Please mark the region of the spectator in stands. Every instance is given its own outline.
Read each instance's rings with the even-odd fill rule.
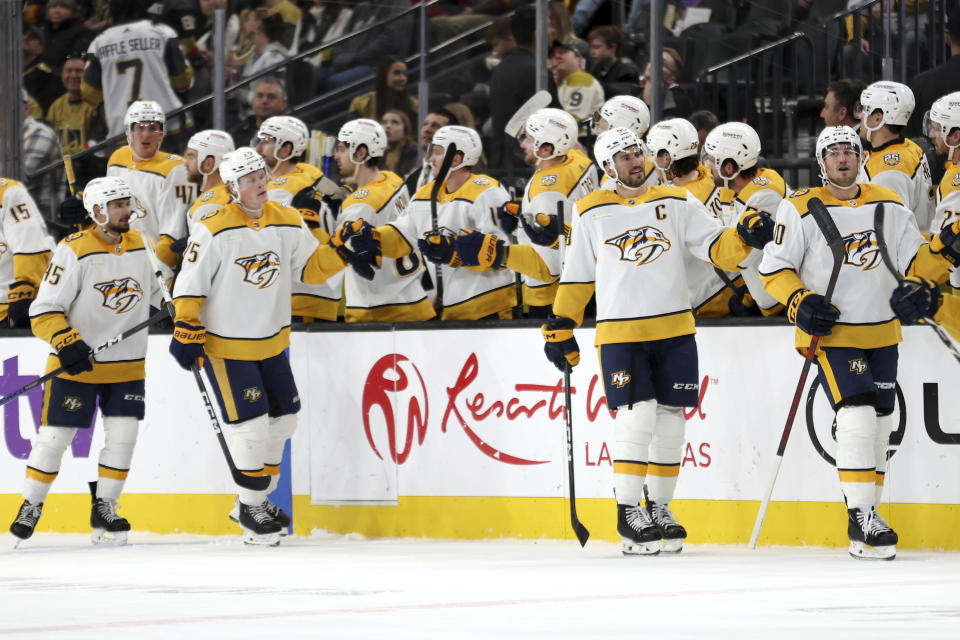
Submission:
[[[35,109],[30,115],[36,119],[42,119],[47,110],[52,103],[63,91],[63,87],[57,76],[52,73],[50,67],[42,60],[45,47],[42,31],[35,27],[25,27],[22,34],[23,60],[23,85],[26,90],[39,106],[39,113]]]
[[[284,25],[284,34],[281,39],[287,50],[288,55],[295,55],[298,50],[298,42],[300,34],[303,14],[300,8],[290,0],[263,0],[263,7],[267,10],[270,15],[276,15],[280,17]]]
[[[824,105],[820,115],[826,126],[848,126],[859,132],[860,122],[859,115],[861,108],[859,101],[860,95],[867,85],[863,80],[852,78],[844,78],[831,82],[828,86],[824,101]]]
[[[263,70],[284,61],[287,57],[287,49],[283,43],[286,25],[279,15],[269,13],[267,9],[261,8],[248,12],[246,20],[243,24],[244,33],[250,38],[253,44],[253,51],[243,66],[241,73],[242,78],[250,77]]]
[[[285,113],[287,109],[287,98],[283,79],[275,76],[265,76],[254,82],[251,94],[251,114],[237,125],[228,130],[237,146],[250,146],[255,147],[259,141],[258,132],[263,121],[267,118]]]
[[[23,95],[24,110],[23,115],[23,159],[24,171],[28,178],[26,185],[43,214],[45,219],[49,220],[62,195],[59,185],[64,183],[61,170],[48,171],[44,176],[29,177],[42,168],[61,159],[61,152],[56,132],[49,126],[29,115],[26,109],[30,96],[24,90]]]
[[[588,47],[583,41],[575,39],[566,41],[554,41],[551,48],[549,64],[557,89],[558,98],[561,108],[571,114],[577,121],[581,121],[593,115],[604,103],[604,90],[596,78],[584,70],[588,53]]]
[[[553,0],[548,4],[548,19],[547,42],[553,42],[558,40],[565,41],[577,38],[572,25],[570,13],[564,2]]]
[[[881,65],[884,42],[884,36],[882,26],[882,2],[877,2],[870,6],[870,20],[866,15],[866,10],[861,14],[852,14],[847,16],[845,26],[846,42],[842,50],[842,72],[850,76],[863,75],[873,76],[879,73]],[[861,28],[860,41],[855,41],[856,34],[854,28],[854,15],[858,15]],[[851,8],[862,3],[849,0],[847,7]]]
[[[691,113],[688,119],[694,126],[697,130],[699,141],[699,148],[702,149],[708,133],[719,125],[719,121],[716,115],[712,112],[708,110],[699,110]]]
[[[43,32],[45,45],[42,59],[50,68],[53,74],[60,75],[62,63],[69,52],[80,51],[85,51],[94,37],[94,33],[79,20],[76,0],[48,0],[46,7],[46,20],[43,27]]]
[[[485,63],[488,70],[491,71],[499,64],[507,53],[517,46],[513,35],[510,29],[510,20],[506,17],[500,17],[494,21],[486,31],[484,36],[491,48],[491,54],[486,58]]]
[[[417,167],[418,151],[417,146],[413,139],[411,120],[404,111],[397,109],[389,109],[382,115],[380,122],[384,129],[387,139],[387,147],[384,157],[384,165],[386,169],[395,173],[404,178]]]
[[[377,66],[375,80],[375,90],[358,96],[351,101],[349,108],[350,113],[356,118],[366,118],[379,121],[387,111],[392,109],[399,110],[405,113],[412,122],[416,119],[419,106],[418,100],[410,96],[407,90],[407,65],[402,59],[391,55],[383,58]]]
[[[670,47],[663,47],[662,66],[663,88],[664,93],[663,112],[664,118],[677,117],[686,118],[692,110],[692,103],[686,93],[677,83],[683,69],[683,60],[678,51]],[[649,62],[645,68],[644,74],[640,78],[640,83],[642,87],[642,97],[647,104],[651,105],[651,86],[648,81],[651,71]]]
[[[467,127],[472,129],[476,129],[476,120],[472,111],[468,105],[461,102],[452,102],[444,105],[443,109],[453,114],[455,121],[461,126]]]
[[[936,99],[949,93],[960,90],[960,6],[956,5],[949,11],[944,42],[949,49],[951,55],[943,64],[934,69],[923,72],[913,78],[909,85],[913,91],[916,99],[916,106],[905,131],[906,136],[912,137],[920,135],[921,124],[924,116]]]
[[[624,95],[635,95],[639,93],[639,81],[640,71],[632,61],[622,56],[623,31],[619,27],[607,25],[595,28],[589,33],[587,40],[589,47],[590,63],[587,69],[600,83],[603,88],[605,96]]]
[[[102,109],[95,108],[83,101],[81,87],[85,64],[84,54],[78,51],[68,54],[62,63],[61,80],[68,91],[53,102],[46,115],[46,119],[58,136],[63,154],[75,154],[85,148],[92,135],[102,138],[105,133],[105,123],[103,122]],[[75,168],[79,182],[83,184],[90,178],[102,175],[101,171],[84,171],[78,164]]]
[[[441,128],[445,126],[459,124],[454,114],[443,108],[431,110],[425,118],[419,133],[420,138],[419,142],[423,153],[423,164],[409,175],[405,181],[409,193],[415,193],[432,179],[432,166],[429,161],[430,150],[434,134]]]

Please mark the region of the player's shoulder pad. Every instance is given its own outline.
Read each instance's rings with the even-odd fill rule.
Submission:
[[[300,226],[303,219],[298,209],[282,206],[278,201],[268,201],[264,206],[262,219],[264,226]]]
[[[610,205],[622,204],[623,200],[614,190],[604,190],[595,191],[577,200],[576,205],[577,210],[581,216],[590,210],[598,207]]]
[[[807,214],[809,206],[809,200],[815,197],[834,199],[821,187],[807,188],[798,189],[787,195],[785,199],[795,208],[801,217]]]
[[[584,71],[576,71],[565,78],[565,85],[572,87],[584,87],[593,85],[597,80],[590,74]]]
[[[898,193],[891,189],[882,185],[870,183],[872,184],[860,184],[861,192],[858,200],[861,204],[881,202],[893,202],[903,205],[902,199]]]
[[[224,230],[237,227],[246,226],[246,216],[236,203],[230,203],[202,216],[198,221],[199,224],[207,229],[212,236]]]
[[[125,238],[126,250],[136,250],[145,248],[145,243],[142,234],[138,231],[132,228],[124,234]]]
[[[489,176],[482,174],[472,174],[470,178],[455,192],[449,195],[454,197],[451,199],[466,200],[475,203],[486,190],[499,186],[499,182],[495,179]]]
[[[92,226],[82,231],[71,234],[61,240],[61,244],[67,247],[71,250],[78,260],[91,255],[98,254],[105,254],[109,252],[105,244],[96,236]]]
[[[133,155],[129,145],[126,145],[113,152],[108,160],[108,166],[121,166],[125,168],[133,163]]]
[[[172,154],[158,153],[155,157],[145,163],[138,163],[137,168],[154,172],[164,176],[168,176],[178,167],[184,164],[184,159],[180,156],[176,154]]]
[[[786,183],[782,176],[776,170],[765,168],[759,171],[757,176],[750,183],[759,189],[770,189],[779,193],[782,198],[786,195]]]
[[[940,183],[939,189],[941,198],[960,189],[960,165],[950,163],[944,176]]]

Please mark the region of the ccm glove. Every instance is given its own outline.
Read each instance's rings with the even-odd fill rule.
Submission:
[[[192,325],[183,321],[177,321],[174,325],[173,336],[169,348],[170,352],[183,369],[191,370],[194,365],[202,368],[204,363],[204,346],[206,334],[204,327]]]
[[[382,263],[382,254],[379,239],[379,235],[370,224],[361,219],[345,223],[330,238],[329,245],[336,250],[341,259],[352,267],[357,274],[368,280],[373,280],[375,273],[375,269],[379,269]]]
[[[916,276],[912,276],[904,279],[893,292],[890,299],[890,305],[899,321],[904,324],[917,324],[923,317],[932,318],[939,308],[942,302],[942,295],[937,285],[932,281]]]
[[[765,212],[748,209],[741,218],[737,226],[737,231],[745,243],[753,248],[762,250],[767,243],[772,240],[775,226],[775,223],[769,213]]]
[[[506,243],[500,238],[494,234],[485,234],[471,230],[465,230],[465,232],[454,239],[453,243],[455,251],[464,266],[476,266],[497,269],[504,269],[506,257]]]
[[[418,247],[422,255],[428,260],[437,264],[444,264],[453,267],[458,267],[462,265],[460,258],[455,249],[454,244],[455,236],[449,235],[439,231],[430,231],[425,234],[423,238],[418,239]]]
[[[802,289],[793,294],[789,300],[787,307],[787,319],[806,333],[813,336],[822,336],[829,335],[833,326],[837,323],[840,315],[839,309],[832,304],[827,307],[823,296],[808,290]]]
[[[52,344],[64,370],[70,375],[77,375],[84,372],[93,370],[93,363],[91,359],[91,349],[81,338],[79,332],[74,329],[70,329],[56,336]]]
[[[575,324],[573,320],[568,318],[555,316],[550,314],[546,322],[541,328],[545,340],[544,351],[547,359],[557,367],[560,371],[564,371],[565,367],[572,367],[578,365],[580,358],[579,347],[573,333]]]
[[[516,229],[519,223],[518,215],[520,210],[520,203],[515,201],[509,201],[497,208],[497,216],[499,225],[504,232],[511,235]]]
[[[11,284],[8,290],[8,321],[11,328],[30,328],[29,308],[36,294],[36,288],[31,283],[23,281],[19,281]]]
[[[934,253],[938,253],[955,266],[960,264],[960,219],[943,229],[938,236],[935,236],[930,243],[930,248]]]
[[[78,225],[85,225],[89,220],[87,212],[81,200],[74,196],[69,196],[61,202],[58,213],[59,221],[64,224],[69,226]]]

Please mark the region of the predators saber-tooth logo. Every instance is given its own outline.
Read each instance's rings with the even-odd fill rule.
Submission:
[[[864,272],[878,266],[882,260],[876,234],[873,229],[856,232],[843,237],[845,252],[844,264],[860,267]]]
[[[617,247],[620,251],[620,259],[624,261],[636,262],[638,267],[652,262],[671,248],[671,244],[662,231],[652,226],[644,226],[639,228],[631,229],[614,237],[605,240],[605,244]]]
[[[104,297],[102,305],[118,314],[126,313],[136,306],[144,295],[143,288],[137,280],[131,277],[125,277],[98,283],[93,285]]]
[[[277,280],[280,272],[280,257],[272,250],[250,256],[239,258],[234,263],[244,269],[244,281],[256,285],[260,290],[269,287]]]

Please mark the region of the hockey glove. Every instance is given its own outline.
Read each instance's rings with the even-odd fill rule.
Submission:
[[[36,289],[31,283],[23,281],[19,281],[10,285],[8,292],[8,321],[11,328],[30,328],[29,308],[36,294]]]
[[[300,190],[295,194],[291,202],[291,207],[299,209],[312,211],[318,214],[323,204],[322,200],[316,197],[317,193],[312,185]]]
[[[837,323],[840,315],[839,309],[832,304],[825,306],[823,296],[808,290],[802,289],[794,293],[789,299],[787,307],[787,319],[806,333],[813,336],[822,336],[829,335],[833,326]]]
[[[93,363],[91,359],[91,349],[81,338],[79,332],[72,328],[55,336],[52,346],[55,350],[65,372],[70,375],[77,375],[84,372],[93,370]]]
[[[358,275],[368,280],[373,280],[375,273],[375,269],[379,269],[382,263],[382,256],[378,232],[368,223],[360,219],[343,224],[331,237],[329,242],[343,261],[351,266]]]
[[[174,253],[181,256],[189,241],[189,237],[186,236],[177,240],[176,240],[169,245],[169,249]]]
[[[762,250],[767,243],[772,240],[775,226],[775,222],[768,212],[759,212],[752,209],[748,209],[741,218],[737,226],[737,231],[745,243],[753,248]]]
[[[899,321],[905,325],[916,324],[924,317],[932,318],[940,307],[942,300],[942,295],[936,283],[917,276],[912,276],[904,279],[893,292],[890,299],[890,305]]]
[[[559,219],[556,215],[552,215],[541,213],[535,215],[532,220],[528,220],[528,216],[520,216],[520,220],[523,226],[525,232],[530,239],[532,243],[543,246],[552,247],[557,246],[560,229]]]
[[[573,333],[575,324],[573,320],[563,317],[557,317],[550,313],[546,322],[541,328],[545,340],[544,351],[547,359],[563,372],[566,366],[572,367],[578,365],[580,358],[579,347]]]
[[[738,287],[731,297],[728,303],[729,310],[732,316],[737,317],[749,317],[762,315],[759,309],[746,287]]]
[[[183,369],[191,370],[194,365],[202,368],[204,363],[204,346],[206,334],[204,326],[195,326],[182,321],[177,321],[174,325],[174,329],[169,351]]]
[[[418,239],[418,247],[422,255],[428,260],[437,264],[444,264],[453,267],[459,267],[462,263],[454,247],[455,236],[450,235],[439,231],[430,231],[425,234],[423,238]]]
[[[67,196],[60,205],[58,213],[59,221],[64,224],[70,226],[86,224],[89,221],[87,212],[81,200],[74,196]]]
[[[516,229],[519,223],[518,215],[520,210],[520,203],[515,201],[509,201],[497,208],[497,215],[499,226],[506,234],[512,234]]]
[[[941,255],[954,266],[960,264],[960,221],[956,221],[950,225],[947,226],[936,236],[930,241],[930,250]]]
[[[477,231],[465,230],[465,232],[454,239],[454,248],[464,266],[477,266],[486,268],[501,269],[505,267],[506,253],[506,243],[500,238],[493,234],[483,234]]]

